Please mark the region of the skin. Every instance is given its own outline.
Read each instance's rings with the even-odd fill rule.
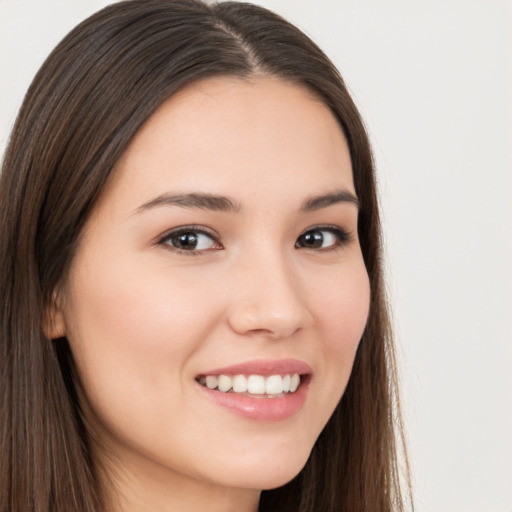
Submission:
[[[87,223],[69,273],[59,292],[53,318],[52,337],[67,335],[85,390],[95,461],[109,483],[105,485],[110,510],[126,512],[145,511],[256,511],[260,490],[284,485],[302,469],[316,440],[343,394],[368,314],[369,284],[357,236],[358,205],[346,200],[308,211],[300,211],[307,198],[342,190],[355,196],[349,152],[345,139],[331,111],[304,88],[274,78],[256,77],[249,80],[222,78],[201,81],[173,96],[153,115],[134,138]],[[313,371],[304,407],[290,418],[272,422],[253,421],[237,415],[207,398],[195,378],[210,369],[253,360],[294,358],[308,363]],[[226,196],[239,206],[239,211],[220,211],[164,204],[142,207],[161,195],[193,192]],[[167,232],[184,225],[200,226],[213,236],[202,236],[200,250],[192,253],[161,240]],[[312,227],[325,238],[321,248],[297,246],[297,240]],[[350,240],[342,241],[324,227],[334,225],[348,232]]]

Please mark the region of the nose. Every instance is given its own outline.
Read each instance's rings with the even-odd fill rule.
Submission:
[[[313,321],[313,317],[307,305],[306,296],[307,291],[303,289],[298,278],[282,259],[275,258],[270,262],[268,257],[262,261],[256,261],[246,262],[236,274],[233,285],[236,290],[234,294],[232,304],[228,312],[228,320],[231,327],[237,334],[258,334],[273,340],[284,339],[290,337],[299,330],[309,327]]]

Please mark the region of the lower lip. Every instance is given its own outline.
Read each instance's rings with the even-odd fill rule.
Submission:
[[[228,409],[231,412],[247,419],[256,421],[269,422],[281,421],[289,418],[299,412],[303,405],[306,399],[309,382],[309,375],[301,383],[296,391],[288,394],[282,397],[272,398],[253,398],[230,392],[228,393],[210,389],[198,383],[202,391],[212,400],[217,404]]]

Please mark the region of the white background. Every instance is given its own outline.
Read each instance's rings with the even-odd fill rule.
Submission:
[[[304,29],[332,58],[341,71],[369,127],[376,154],[384,212],[390,294],[392,298],[402,370],[403,398],[414,476],[416,504],[418,512],[512,512],[512,67],[512,0],[319,0],[263,0],[256,2],[274,9]],[[18,106],[33,75],[51,49],[77,22],[109,2],[97,0],[0,0],[0,152],[4,147]]]

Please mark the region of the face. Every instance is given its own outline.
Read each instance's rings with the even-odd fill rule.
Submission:
[[[83,384],[98,445],[98,458],[106,448],[124,471],[148,481],[191,483],[226,489],[264,489],[282,485],[296,475],[304,465],[315,442],[344,392],[369,309],[369,285],[357,235],[358,210],[347,143],[331,111],[302,87],[271,78],[256,78],[246,81],[225,78],[202,81],[173,96],[144,125],[119,162],[113,178],[88,221],[67,278],[60,292],[54,328],[67,335]]]

